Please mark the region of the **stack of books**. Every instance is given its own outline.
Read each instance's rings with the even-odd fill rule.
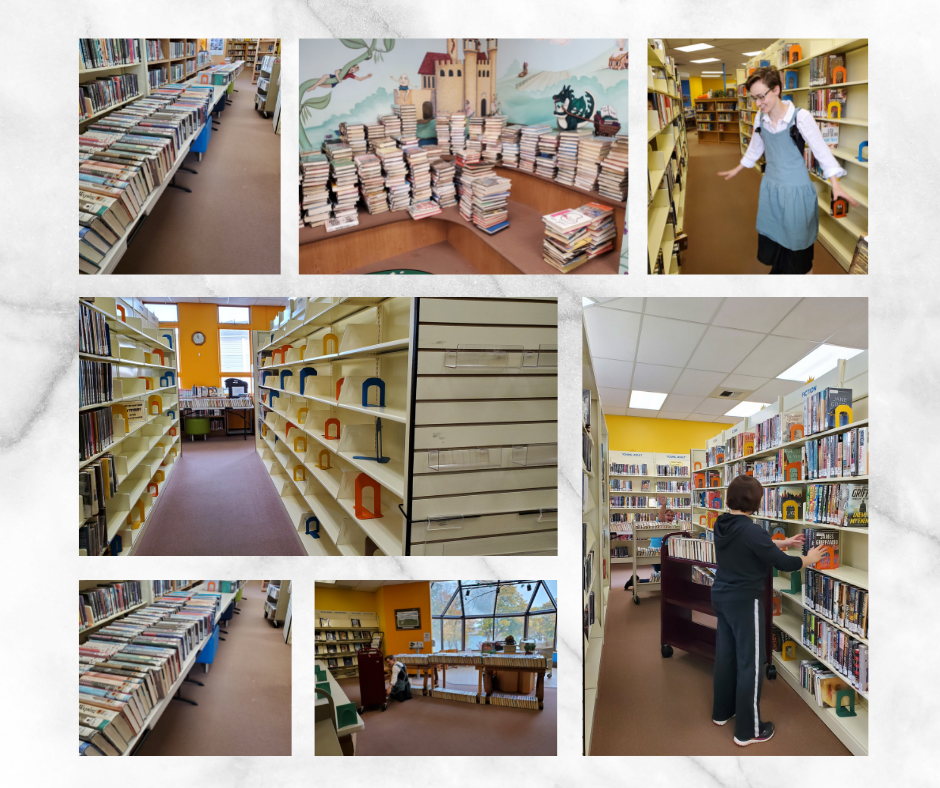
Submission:
[[[445,155],[451,153],[450,126],[450,115],[447,113],[440,113],[436,115],[436,126],[437,144]]]
[[[431,216],[440,214],[442,211],[438,203],[432,200],[429,199],[421,201],[415,202],[407,209],[413,219],[418,220]]]
[[[302,152],[300,156],[301,182],[301,206],[306,212],[305,223],[313,227],[322,226],[330,217],[331,212],[328,186],[330,171],[330,165],[326,155],[320,152]]]
[[[574,131],[563,131],[559,132],[558,169],[555,182],[570,186],[574,186],[580,140],[593,134],[593,128],[587,124]]]
[[[520,152],[519,169],[528,172],[535,172],[535,162],[538,157],[538,145],[540,136],[551,131],[551,127],[547,124],[538,124],[536,125],[526,126],[520,129]]]
[[[484,126],[484,118],[476,116],[469,118],[468,138],[466,142],[466,151],[479,153],[482,157],[483,144],[482,143],[482,137]]]
[[[393,114],[380,117],[379,120],[383,127],[385,136],[389,138],[393,138],[401,135],[401,121],[397,114]]]
[[[500,177],[495,175],[487,175],[473,179],[472,194],[473,223],[481,230],[490,236],[509,226],[508,201],[512,182],[507,178]]]
[[[439,160],[442,158],[444,151],[437,145],[422,145],[422,150],[426,153],[429,164]]]
[[[354,160],[357,168],[361,195],[370,214],[376,214],[388,211],[388,204],[380,159],[373,153],[363,153],[356,156]]]
[[[617,233],[612,207],[596,203],[590,203],[576,209],[581,213],[593,221],[587,226],[589,241],[587,252],[588,260],[612,250]]]
[[[324,143],[323,148],[330,162],[330,186],[332,193],[334,218],[341,219],[357,215],[357,205],[359,193],[356,166],[352,159],[352,149],[347,145],[340,143]]]
[[[406,175],[406,168],[401,149],[390,138],[382,141],[376,148],[376,154],[382,163],[383,170],[385,177],[385,186],[388,192],[389,210],[394,211],[407,210],[410,200],[410,188]]]
[[[465,135],[466,137],[466,115],[463,113],[453,113],[450,117],[450,123],[449,127],[450,137],[450,147],[453,154],[458,154],[464,150],[466,146]]]
[[[354,157],[367,151],[366,132],[366,126],[361,124],[352,125],[341,123],[339,128],[342,140],[346,144],[352,149]]]
[[[394,105],[393,110],[399,116],[401,123],[401,133],[404,138],[416,138],[417,134],[417,126],[416,109],[414,105]]]
[[[379,122],[374,123],[366,126],[367,135],[368,151],[374,153],[376,148],[385,138],[384,126]]]
[[[536,160],[536,174],[549,179],[554,179],[557,167],[557,154],[559,138],[557,132],[550,132],[540,135],[538,145],[538,157]]]
[[[519,168],[519,153],[520,149],[519,144],[521,130],[525,126],[517,125],[513,125],[504,128],[501,134],[502,150],[502,161],[503,165],[511,168]]]
[[[482,140],[483,144],[483,156],[484,160],[496,163],[502,150],[501,138],[501,134],[507,120],[506,116],[499,115],[496,115],[485,118]]]
[[[408,166],[412,195],[412,204],[429,201],[432,193],[430,171],[427,155],[419,146],[407,148],[404,153]]]
[[[582,214],[579,210],[566,209],[541,218],[546,226],[546,235],[543,245],[543,259],[558,270],[566,273],[589,261],[587,250],[591,243],[588,228],[595,218]]]
[[[626,200],[628,189],[628,175],[629,153],[628,138],[625,134],[614,138],[608,156],[601,162],[598,180],[598,191],[604,197],[622,202]]]
[[[439,160],[430,165],[431,173],[431,183],[433,198],[443,208],[452,206],[457,204],[456,189],[454,182],[456,167],[452,161]]]
[[[494,166],[492,162],[481,161],[481,155],[467,151],[457,156],[456,163],[456,174],[455,181],[461,215],[468,221],[472,221],[473,216],[472,203],[474,180],[492,175]]]
[[[596,191],[600,164],[609,154],[613,139],[609,137],[583,137],[579,142],[578,157],[575,184],[578,188],[590,191]]]

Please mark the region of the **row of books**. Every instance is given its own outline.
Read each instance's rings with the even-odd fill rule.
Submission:
[[[93,626],[101,620],[110,617],[142,603],[142,581],[125,581],[100,585],[93,589],[87,589],[79,592],[79,627],[80,631]]]
[[[830,623],[810,610],[804,610],[802,628],[803,645],[814,655],[825,662],[846,678],[854,688],[863,692],[868,692],[868,646]]]
[[[617,512],[610,514],[610,523],[612,530],[616,530],[614,526],[621,526],[625,524],[650,523],[658,523],[658,513],[648,512]],[[692,516],[691,512],[685,511],[677,511],[674,523],[678,523],[677,528],[681,528],[683,522],[691,522]]]
[[[164,65],[148,69],[148,82],[150,90],[152,91],[168,83],[169,81],[169,68],[165,65]]]
[[[852,389],[847,388],[827,387],[803,397],[803,417],[804,435],[810,435],[850,424],[852,420],[851,406],[853,401]]]
[[[869,475],[869,431],[867,427],[859,427],[819,439],[806,441],[801,454],[801,466],[802,478],[812,480]]]
[[[610,461],[609,471],[611,475],[646,476],[659,474],[649,474],[647,463],[638,464],[618,463]]]
[[[659,492],[690,492],[689,482],[655,482],[655,491],[651,486],[651,480],[645,479],[639,483],[638,490],[642,492],[652,491]],[[632,480],[618,479],[610,479],[610,487],[611,491],[620,490],[630,491],[634,489]]]
[[[124,39],[86,38],[79,39],[80,55],[80,61],[79,70],[85,70],[135,64],[141,62],[140,39]]]
[[[80,462],[85,460],[104,450],[113,443],[113,435],[112,412],[110,407],[103,407],[79,413],[80,429]]]
[[[491,692],[486,695],[486,701],[488,705],[538,710],[538,699],[534,696],[496,692]]]
[[[658,124],[657,129],[661,129],[671,121],[681,104],[678,100],[674,99],[670,96],[654,92],[648,92],[648,113],[655,113],[655,120]]]
[[[714,543],[706,539],[674,536],[669,536],[667,542],[670,557],[712,563],[716,563]]]
[[[357,652],[361,646],[355,645],[351,645],[347,643],[340,644],[316,645],[316,654],[335,654],[339,652]]]
[[[103,356],[112,356],[110,329],[104,314],[92,308],[84,302],[80,301],[79,330],[79,352]]]
[[[654,539],[650,542],[658,542],[654,547],[653,543],[649,546],[635,546],[636,557],[643,558],[656,557],[661,555],[661,539]]]
[[[151,588],[154,598],[176,591],[181,590],[197,582],[194,580],[151,580]]]
[[[354,657],[342,657],[343,662],[342,667],[355,667]],[[327,663],[329,668],[337,668],[341,667],[339,664],[339,658],[328,658]]]
[[[177,41],[171,40],[168,42],[169,50],[169,59],[175,59],[182,58],[187,54],[186,49],[186,41]]]
[[[98,526],[103,522],[106,527],[107,502],[117,493],[119,482],[114,455],[107,453],[87,465],[79,471],[79,490],[82,501],[82,520],[79,533],[79,549],[84,549],[90,555],[99,555],[107,546],[107,531],[102,532]]]
[[[846,60],[844,54],[829,54],[810,58],[809,67],[809,87],[847,82]]]
[[[79,387],[79,406],[82,407],[95,404],[110,402],[113,398],[112,365],[108,362],[102,362],[85,359],[79,359],[80,366]]]
[[[644,496],[632,496],[610,495],[610,506],[617,508],[648,508],[661,507],[664,502],[667,507],[686,508],[691,505],[691,499],[686,497],[664,497],[660,498]]]
[[[695,507],[720,510],[724,507],[723,498],[724,500],[723,492],[717,491],[696,490],[693,494],[692,499],[692,503]]]
[[[367,640],[372,638],[372,631],[367,631],[352,630],[344,631],[325,631],[321,630],[316,633],[316,640],[323,641]]]
[[[164,56],[162,48],[162,39],[147,39],[146,44],[147,58],[149,62],[163,60]]]
[[[79,120],[85,120],[113,106],[123,103],[136,96],[140,95],[138,76],[132,73],[97,78],[95,81],[79,84]]]
[[[868,591],[823,574],[809,567],[805,572],[803,587],[803,600],[807,607],[835,624],[846,629],[862,638],[868,638]]]
[[[807,109],[815,118],[846,118],[847,89],[819,89],[809,91]],[[830,112],[830,107],[833,103],[837,105]]]
[[[815,660],[802,660],[800,664],[800,678],[802,687],[809,692],[816,701],[817,706],[835,708],[838,704],[838,692],[842,690],[851,689],[850,685],[836,673],[822,663]]]
[[[808,486],[803,519],[810,522],[837,525],[844,527],[868,527],[868,503],[869,487],[867,483],[857,484],[814,484]]]

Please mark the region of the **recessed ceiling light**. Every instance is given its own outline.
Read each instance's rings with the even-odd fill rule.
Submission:
[[[719,71],[702,71],[701,74],[704,75],[720,75],[724,73],[725,72]]]
[[[740,403],[726,413],[727,416],[746,417],[758,412],[765,406],[761,403],[749,402],[745,401]]]
[[[761,51],[752,51],[754,52],[750,52],[742,53],[743,55],[751,57],[754,56],[761,54]]]
[[[631,393],[629,407],[634,408],[652,410],[659,410],[668,395],[664,393],[649,392],[634,390]]]
[[[777,379],[791,380],[804,382],[810,377],[817,378],[836,367],[839,359],[850,359],[864,351],[863,350],[826,344],[822,344],[801,359],[787,370],[778,375]]]
[[[716,58],[708,58],[704,59],[696,60],[689,61],[692,63],[699,63],[716,62],[720,59]]]
[[[690,52],[713,48],[713,45],[709,45],[704,43],[700,43],[679,47],[675,47],[676,51]]]
[[[582,303],[583,309],[594,305],[597,303],[594,298],[586,297],[582,297]]]

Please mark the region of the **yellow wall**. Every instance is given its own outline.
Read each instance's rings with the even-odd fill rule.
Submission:
[[[608,432],[609,451],[636,451],[674,453],[688,453],[694,448],[704,449],[706,441],[733,425],[722,423],[715,423],[609,415],[605,415]]]
[[[689,81],[691,97],[694,99],[710,90],[719,90],[724,89],[721,77],[706,77],[690,76]],[[728,75],[726,86],[729,88],[734,88],[736,84],[736,78],[733,73]]]
[[[161,322],[160,327],[175,327],[179,329],[179,354],[180,376],[186,389],[195,386],[221,386],[222,380],[219,345],[219,328],[247,328],[228,324],[218,324],[218,305],[186,302],[177,303],[179,323]],[[263,330],[270,328],[270,322],[283,308],[274,306],[251,306],[250,311],[251,322],[248,327],[253,330]],[[199,347],[193,343],[192,336],[197,331],[203,332],[207,340]]]
[[[365,612],[378,613],[377,593],[346,589],[315,586],[315,604],[317,610],[325,610]]]
[[[431,616],[430,583],[426,581],[413,583],[381,587],[377,592],[379,603],[379,615],[380,627],[385,634],[383,650],[386,655],[391,654],[409,653],[409,642],[414,641],[423,641],[425,632],[432,633]],[[417,630],[395,631],[395,610],[414,607],[420,608],[421,629]],[[432,653],[431,641],[424,642],[423,653]]]

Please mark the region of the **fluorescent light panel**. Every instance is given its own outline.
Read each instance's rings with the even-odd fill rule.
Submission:
[[[761,54],[761,51],[752,51],[754,52],[750,52],[742,53],[742,54],[749,57],[757,56],[757,55]]]
[[[778,375],[777,379],[790,380],[804,382],[810,377],[817,378],[836,367],[839,359],[850,359],[864,351],[863,350],[826,344],[822,344],[801,359],[788,369]]]
[[[695,60],[689,61],[692,63],[699,63],[716,62],[720,59],[716,58],[704,58],[706,59]]]
[[[661,409],[663,402],[669,396],[665,393],[649,392],[632,390],[629,405],[630,408],[646,409],[655,411]]]
[[[690,52],[713,48],[713,45],[709,45],[704,43],[700,43],[679,47],[675,47],[676,51]]]
[[[750,416],[760,411],[765,406],[761,403],[750,402],[744,401],[746,402],[741,402],[732,409],[728,411],[725,415],[730,416],[742,417],[742,418]]]

